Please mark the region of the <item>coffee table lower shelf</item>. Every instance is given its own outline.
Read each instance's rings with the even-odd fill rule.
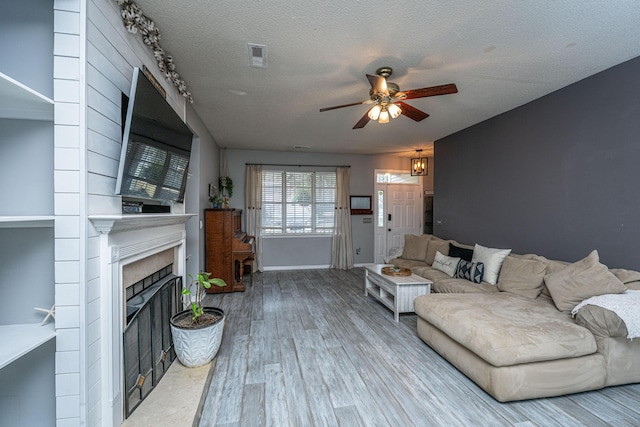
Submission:
[[[371,295],[378,300],[385,306],[393,311],[395,322],[399,321],[399,314],[414,312],[414,300],[417,296],[429,294],[432,282],[414,274],[410,276],[390,276],[382,274],[380,270],[388,265],[384,264],[369,264],[365,266],[365,275],[364,292],[365,296]]]

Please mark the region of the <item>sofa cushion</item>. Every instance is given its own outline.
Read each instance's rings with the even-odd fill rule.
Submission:
[[[416,260],[423,261],[426,255],[428,246],[429,245],[430,235],[425,235],[419,236],[410,234],[406,234],[404,238],[405,241],[403,251],[402,258],[410,260]]]
[[[459,262],[460,262],[460,258],[456,258],[445,255],[438,251],[435,256],[432,267],[445,273],[450,277],[454,275]]]
[[[473,248],[468,248],[460,246],[450,242],[449,245],[449,256],[461,258],[463,260],[471,262],[473,255]]]
[[[455,341],[462,345],[493,366],[510,366],[518,364],[577,357],[594,353],[596,349],[596,343],[592,334],[586,329],[576,324],[569,315],[556,310],[553,305],[542,299],[533,300],[505,292],[461,294],[449,294],[435,293],[418,297],[414,302],[416,314],[439,329]]]
[[[481,283],[483,278],[484,272],[484,264],[481,262],[473,262],[462,259],[458,263],[454,277],[468,280],[474,283]]]
[[[465,279],[453,278],[445,278],[432,282],[431,291],[437,293],[497,293],[498,291],[497,287],[483,282],[479,284],[474,283]]]
[[[640,281],[632,281],[634,282],[629,282],[625,283],[625,286],[630,290],[640,290]]]
[[[615,275],[623,284],[640,281],[640,272],[632,270],[622,269],[609,269],[609,271]]]
[[[535,259],[528,259],[520,257],[507,256],[504,260],[497,284],[499,290],[501,291],[514,293],[525,297],[534,299],[538,297],[544,288],[545,264]]]
[[[594,249],[586,258],[566,266],[562,270],[546,275],[544,280],[554,302],[559,311],[569,312],[582,301],[594,296],[606,294],[614,294],[624,292],[627,288],[615,275],[608,271],[607,267],[599,262],[598,252]]]
[[[432,235],[427,251],[426,256],[424,260],[427,264],[432,265],[435,258],[436,252],[439,252],[444,255],[448,255],[449,245],[449,241],[440,239]]]
[[[438,282],[445,279],[450,279],[450,277],[445,273],[423,263],[421,266],[417,266],[411,270],[412,272],[417,275],[425,278],[432,281],[434,284],[432,287],[432,293],[433,291],[433,286]]]
[[[485,268],[483,280],[493,285],[497,283],[498,276],[504,259],[511,251],[511,249],[501,249],[489,248],[476,244],[474,247],[472,262],[482,262]]]
[[[386,264],[389,264],[400,267],[405,268],[407,268],[413,271],[415,268],[420,267],[426,266],[426,264],[422,261],[408,260],[401,258],[396,258],[391,260]]]

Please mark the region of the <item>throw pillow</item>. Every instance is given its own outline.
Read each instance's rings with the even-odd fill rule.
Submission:
[[[388,254],[385,258],[385,263],[389,264],[391,260],[395,259],[396,258],[402,258],[403,252],[403,248],[401,247],[391,247],[389,250]]]
[[[579,303],[593,296],[622,293],[626,290],[625,286],[615,275],[608,271],[607,267],[599,262],[599,254],[595,249],[585,258],[567,266],[563,269],[545,276],[544,280],[558,310],[569,313]]]
[[[472,262],[461,259],[458,264],[455,274],[455,278],[462,278],[471,281],[475,283],[481,283],[483,277],[484,271],[484,264],[480,262]]]
[[[436,269],[441,271],[447,274],[451,277],[453,277],[455,273],[458,264],[461,258],[453,258],[442,254],[441,252],[437,251],[432,266]]]
[[[504,259],[497,284],[499,291],[514,293],[525,297],[534,299],[538,297],[542,291],[544,286],[544,279],[546,266],[543,262],[533,259],[517,258],[512,256],[508,256]]]
[[[425,259],[425,257],[429,243],[430,236],[420,236],[408,234],[404,236],[404,246],[402,258],[409,260],[416,260],[421,261]]]
[[[434,261],[436,253],[439,252],[444,255],[448,255],[449,245],[449,241],[445,240],[442,240],[438,238],[432,237],[430,241],[426,256],[424,260],[427,264],[432,265]]]
[[[485,268],[483,281],[496,286],[498,276],[504,259],[511,251],[511,249],[501,249],[489,248],[476,244],[474,248],[472,260],[474,262],[482,262]]]
[[[472,261],[473,253],[473,249],[465,248],[449,243],[449,256],[458,257],[466,261]]]

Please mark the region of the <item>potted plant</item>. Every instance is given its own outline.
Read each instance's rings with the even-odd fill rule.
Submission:
[[[203,306],[203,300],[207,289],[213,285],[220,286],[227,286],[223,279],[211,278],[211,273],[200,272],[195,279],[191,274],[188,275],[191,280],[190,285],[182,288],[182,294],[189,309],[180,312],[171,317],[170,323],[174,346],[177,356],[181,363],[188,367],[198,367],[210,362],[216,355],[220,346],[224,324],[224,312],[218,308]]]
[[[212,204],[212,206],[214,209],[218,209],[222,207],[224,202],[224,200],[220,195],[216,194],[216,195],[210,197],[209,200]]]

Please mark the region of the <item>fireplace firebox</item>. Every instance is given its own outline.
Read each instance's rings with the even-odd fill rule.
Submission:
[[[173,266],[169,265],[126,288],[126,324],[123,335],[124,390],[125,396],[124,402],[125,418],[129,416],[149,394],[158,383],[176,357],[172,342],[169,319],[182,309],[181,296],[182,278],[172,273]]]

